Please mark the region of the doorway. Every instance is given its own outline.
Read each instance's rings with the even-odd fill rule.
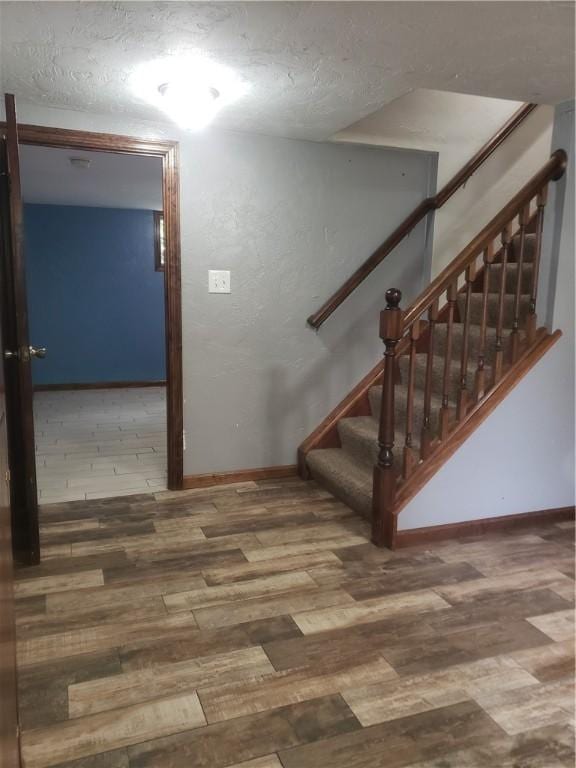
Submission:
[[[20,172],[22,193],[24,248],[30,341],[37,351],[31,362],[33,392],[38,500],[41,504],[164,491],[167,486],[166,426],[166,354],[164,276],[165,254],[163,228],[162,169],[161,158],[26,145],[20,148]]]
[[[140,174],[156,166],[158,173],[157,202],[147,200],[145,214],[139,202],[134,205],[153,239],[148,278],[162,284],[163,323],[162,376],[159,365],[135,374],[117,352],[113,375],[106,375],[106,365],[95,377],[90,368],[90,355],[72,354],[57,344],[55,353],[48,348],[46,358],[33,360],[39,500],[40,504],[54,501],[148,492],[167,487],[174,490],[182,488],[182,378],[178,171],[177,143],[143,140],[129,137],[20,125],[19,134],[24,200],[24,235],[29,225],[46,235],[39,209],[34,210],[34,196],[26,193],[43,156],[48,169],[55,162],[77,160],[72,169],[81,179],[83,171],[111,166],[140,166]],[[50,324],[50,319],[37,312],[29,305],[31,343],[44,346],[42,334]],[[86,222],[95,218],[93,231],[102,234],[102,222],[115,206],[106,207],[101,199],[96,206],[85,206]],[[27,274],[29,303],[42,301],[42,280]],[[127,172],[111,179],[110,197],[117,193],[123,176],[126,187]],[[75,322],[64,302],[59,313],[65,324]],[[102,350],[107,347],[103,326],[100,335]],[[70,216],[61,223],[70,230],[73,223]],[[29,255],[25,238],[24,249],[27,272]],[[74,463],[79,471],[69,476],[68,470]],[[82,226],[77,225],[75,238],[82,236]],[[84,452],[91,437],[97,438]],[[55,195],[54,203],[66,202]],[[75,244],[68,238],[68,246],[73,249]],[[126,231],[122,222],[117,232]],[[82,205],[76,205],[75,219]],[[142,300],[151,305],[149,295]],[[123,213],[112,211],[120,219]],[[73,347],[78,351],[78,338]]]

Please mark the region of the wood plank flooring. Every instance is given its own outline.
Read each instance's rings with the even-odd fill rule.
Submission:
[[[313,483],[292,479],[49,505],[41,508],[43,560],[39,566],[18,571],[16,584],[20,705],[25,768],[557,768],[573,766],[574,678],[574,525],[568,522],[390,552],[370,545],[366,523]]]

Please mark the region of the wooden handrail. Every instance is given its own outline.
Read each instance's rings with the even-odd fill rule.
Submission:
[[[564,150],[560,149],[555,151],[547,162],[511,200],[431,283],[428,287],[406,311],[404,317],[404,329],[406,330],[449,286],[463,271],[471,260],[492,240],[499,234],[502,229],[541,188],[547,182],[561,178],[567,166],[567,156]]]
[[[344,301],[411,231],[430,213],[442,207],[454,194],[493,153],[504,141],[529,115],[538,105],[531,103],[526,103],[518,110],[511,117],[499,130],[434,197],[426,198],[416,208],[372,254],[317,311],[308,318],[307,323],[317,330]]]

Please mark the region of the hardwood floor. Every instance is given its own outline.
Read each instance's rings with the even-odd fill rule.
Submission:
[[[18,657],[23,754],[26,768],[418,768],[559,768],[573,765],[574,525],[563,523],[391,552],[372,547],[365,522],[315,484],[294,479],[49,505],[41,508],[43,564],[17,572]]]

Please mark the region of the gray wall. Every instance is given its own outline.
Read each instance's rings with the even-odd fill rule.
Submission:
[[[552,150],[562,146],[569,154],[569,169],[559,184],[551,184],[542,257],[543,276],[548,287],[540,298],[539,317],[547,321],[550,329],[561,328],[563,336],[450,460],[400,514],[399,529],[406,529],[574,505],[574,425],[575,421],[574,402],[575,381],[574,374],[574,182],[574,102],[561,104],[556,108]]]
[[[422,288],[423,262],[429,262],[425,227],[418,228],[317,334],[306,326],[306,319],[435,186],[436,155],[419,152],[307,142],[236,133],[179,134],[175,131],[168,136],[181,141],[182,251],[185,420],[186,433],[185,474],[295,463],[297,446],[378,360],[383,352],[378,336],[378,317],[387,287],[402,288],[405,306]],[[20,121],[64,127],[163,137],[164,131],[153,126],[133,125],[124,120],[20,105]],[[207,291],[207,270],[231,269],[231,295],[210,295]]]
[[[377,271],[369,282],[317,334],[306,326],[306,318],[351,273],[428,192],[432,182],[430,156],[419,153],[340,146],[236,134],[221,134],[186,142],[182,147],[184,324],[184,367],[189,400],[186,410],[188,473],[294,463],[297,445],[378,360],[382,352],[378,336],[378,315],[387,286],[401,287],[408,301],[420,290],[425,243],[423,227]],[[207,295],[207,269],[231,269],[232,295]]]

